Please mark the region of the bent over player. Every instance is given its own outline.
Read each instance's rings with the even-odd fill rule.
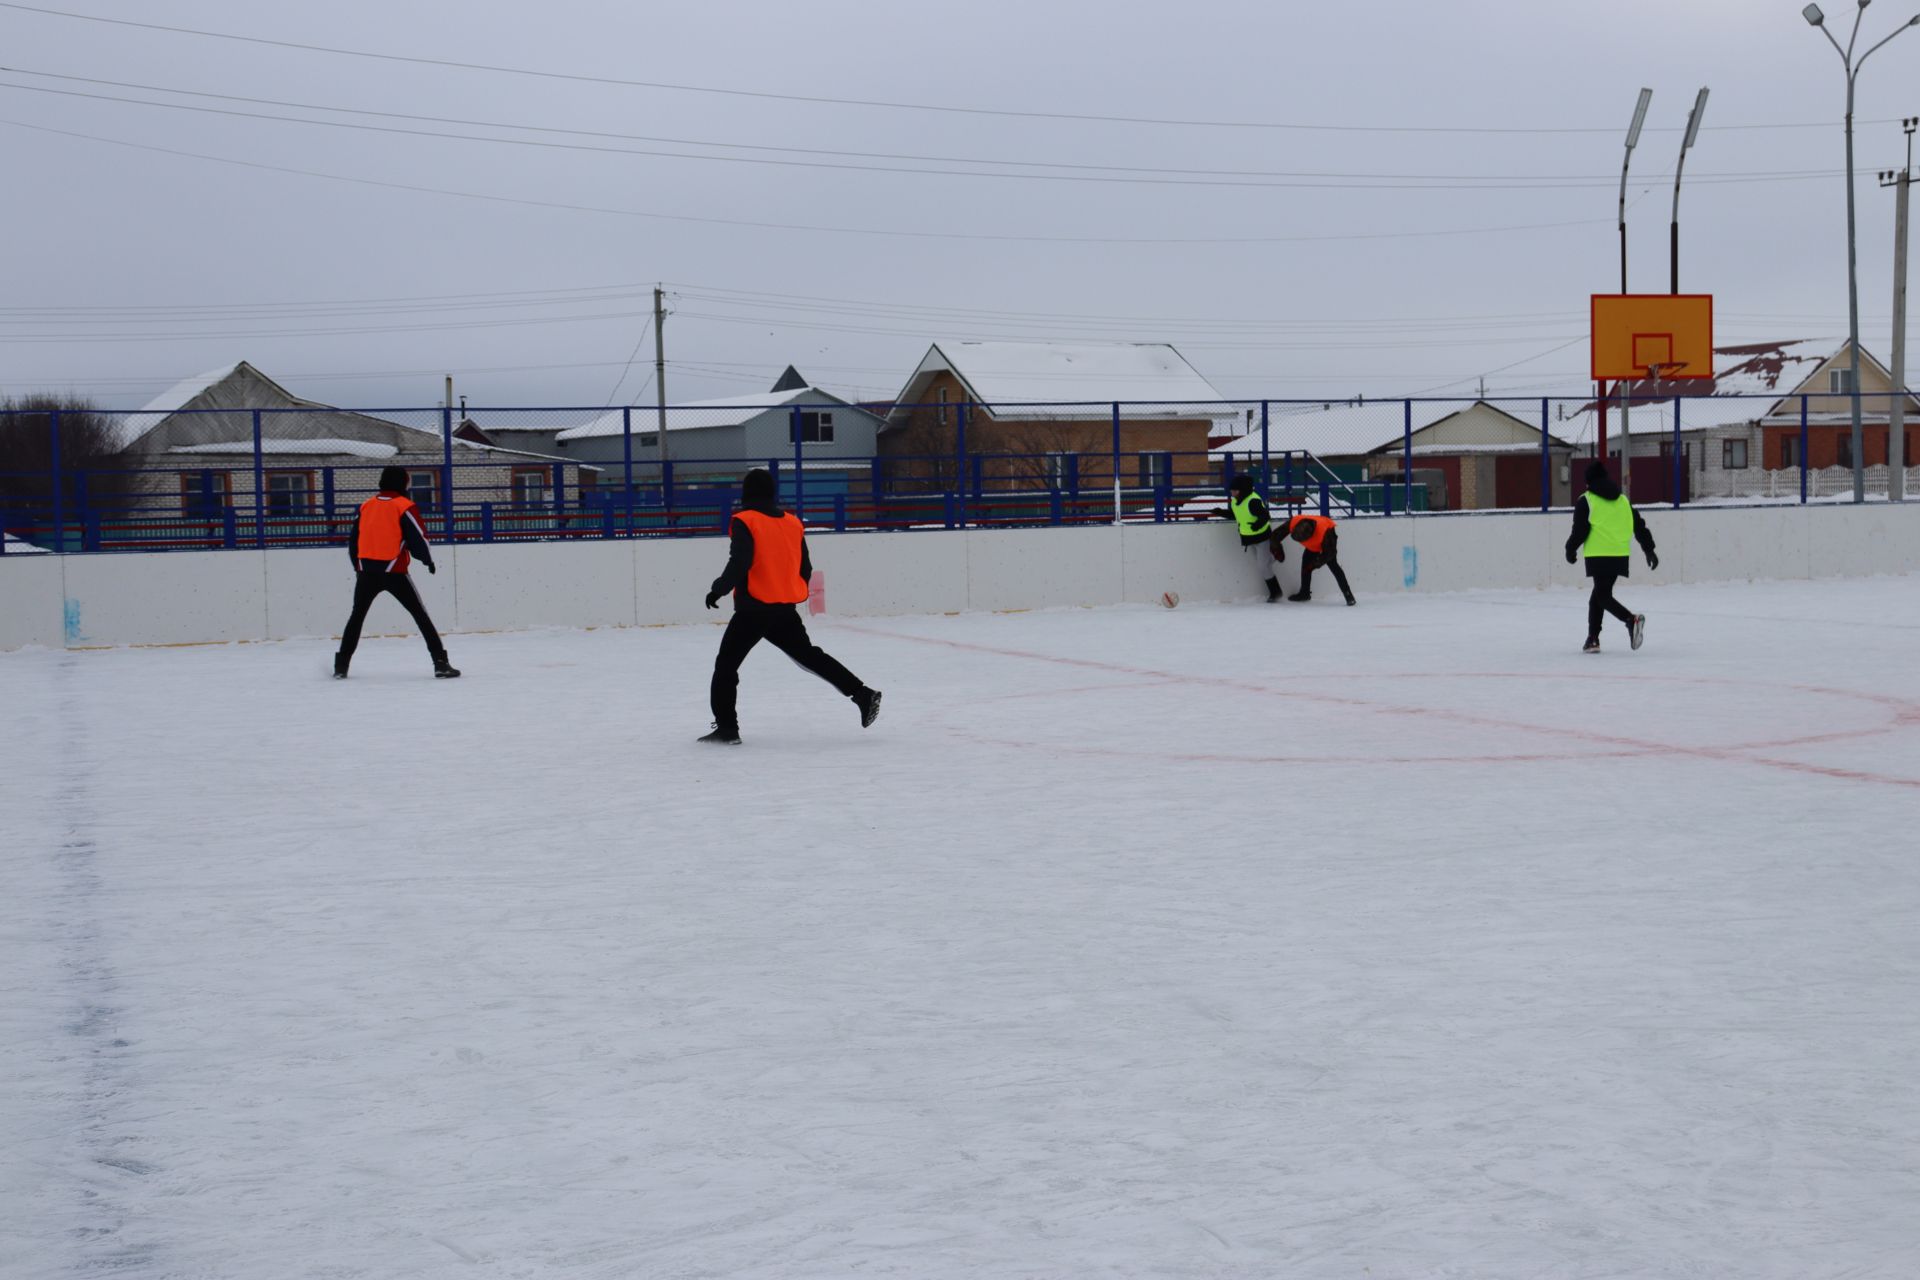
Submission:
[[[382,469],[379,492],[361,505],[355,517],[347,546],[356,574],[352,612],[334,660],[334,679],[345,679],[369,609],[382,592],[390,593],[409,613],[420,628],[433,662],[434,676],[453,679],[462,673],[450,665],[445,648],[407,572],[411,559],[418,558],[431,574],[437,572],[415,505],[407,495],[409,478],[405,468],[390,466]]]
[[[1311,576],[1315,569],[1324,566],[1330,571],[1342,592],[1347,606],[1354,606],[1357,602],[1338,559],[1337,522],[1330,517],[1318,515],[1295,515],[1286,522],[1283,532],[1303,547],[1300,590],[1288,598],[1295,601],[1306,601],[1311,599]]]
[[[1574,504],[1574,524],[1564,550],[1568,564],[1576,563],[1578,549],[1584,549],[1586,573],[1593,583],[1588,606],[1588,628],[1583,653],[1600,652],[1600,630],[1606,613],[1616,617],[1629,629],[1630,647],[1636,651],[1643,643],[1646,616],[1634,613],[1613,598],[1615,581],[1629,574],[1631,544],[1637,540],[1651,570],[1657,570],[1659,561],[1651,532],[1604,465],[1596,459],[1585,469],[1586,490]]]
[[[710,693],[714,729],[698,741],[735,746],[741,741],[737,716],[738,672],[746,656],[761,639],[767,640],[802,668],[826,681],[858,706],[862,728],[872,725],[879,714],[882,694],[868,687],[840,663],[811,642],[796,606],[808,598],[812,566],[800,519],[778,508],[774,479],[768,471],[756,468],[743,477],[740,509],[730,521],[730,560],[704,600],[708,609],[717,608],[722,595],[733,594],[734,613],[724,633],[715,662]]]

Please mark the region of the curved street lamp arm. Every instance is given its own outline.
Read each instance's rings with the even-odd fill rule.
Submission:
[[[1818,28],[1826,37],[1842,59],[1844,65],[1848,67],[1849,73],[1851,73],[1852,65],[1847,51],[1843,49],[1831,32],[1824,24]]]
[[[1911,22],[1903,25],[1871,47],[1862,55],[1855,67],[1856,72],[1872,54],[1878,50],[1910,28]]]
[[[1850,67],[1854,65],[1852,59],[1853,52],[1857,44],[1858,32],[1863,19],[1866,5],[1860,3],[1855,9],[1855,21],[1844,56]]]

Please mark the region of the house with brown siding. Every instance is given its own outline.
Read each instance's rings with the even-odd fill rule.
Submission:
[[[892,403],[875,407],[884,416],[878,446],[895,489],[934,491],[964,486],[990,491],[1107,489],[1114,485],[1115,417],[1118,421],[1119,482],[1128,489],[1199,485],[1208,481],[1208,440],[1245,418],[1168,343],[1048,343],[940,341],[932,344]]]

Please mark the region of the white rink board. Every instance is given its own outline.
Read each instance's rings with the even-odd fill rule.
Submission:
[[[1196,603],[1258,596],[1261,564],[1242,552],[1227,521],[1086,528],[810,534],[814,561],[826,573],[827,613],[843,616],[893,616],[1157,601],[1168,590]],[[187,643],[337,634],[350,604],[351,580],[340,551],[217,551],[154,555],[0,556],[0,649],[61,642],[74,646]],[[446,634],[554,626],[657,625],[703,620],[703,595],[726,561],[726,542],[716,539],[462,545],[439,552],[445,568],[436,579],[416,572],[437,626]],[[1663,583],[1843,577],[1898,573],[1920,563],[1920,504],[1825,505],[1644,511],[1659,546],[1663,568],[1650,573],[1635,554],[1634,581]],[[1562,559],[1570,515],[1518,512],[1342,520],[1341,561],[1359,596],[1578,584],[1583,572]],[[1298,584],[1300,550],[1293,546],[1279,576],[1289,592]],[[60,565],[62,596],[48,594],[48,563]]]

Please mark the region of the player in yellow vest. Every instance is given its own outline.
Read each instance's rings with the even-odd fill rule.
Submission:
[[[730,557],[723,573],[714,581],[704,603],[711,610],[731,592],[735,610],[723,636],[713,672],[710,695],[715,727],[699,741],[732,746],[740,743],[737,709],[738,672],[746,656],[761,639],[768,640],[799,666],[831,684],[859,708],[862,727],[870,726],[878,716],[882,697],[811,641],[796,606],[808,599],[812,567],[800,519],[778,508],[775,482],[769,471],[755,468],[742,481],[741,508],[730,521]]]
[[[1267,603],[1277,603],[1283,599],[1275,565],[1276,560],[1284,558],[1284,549],[1276,550],[1278,543],[1271,535],[1271,516],[1265,502],[1255,491],[1252,476],[1243,474],[1234,476],[1230,483],[1228,508],[1215,510],[1214,515],[1234,519],[1244,553],[1254,558],[1267,586]]]
[[[1588,635],[1582,650],[1587,653],[1600,652],[1599,637],[1604,615],[1609,613],[1623,622],[1630,632],[1630,647],[1636,651],[1643,643],[1646,616],[1629,611],[1612,597],[1616,579],[1629,575],[1631,543],[1638,541],[1650,569],[1657,570],[1659,562],[1652,536],[1643,519],[1623,495],[1618,484],[1602,463],[1594,460],[1585,471],[1586,490],[1574,503],[1574,525],[1564,551],[1570,565],[1584,549],[1587,576],[1593,581],[1588,610]]]

